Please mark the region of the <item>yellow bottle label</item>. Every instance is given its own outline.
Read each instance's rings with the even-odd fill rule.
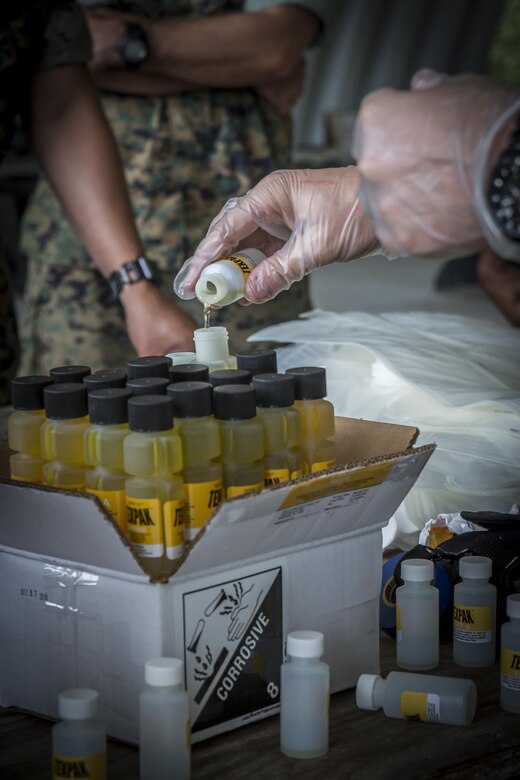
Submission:
[[[124,490],[102,491],[91,489],[87,489],[87,493],[97,496],[103,505],[113,518],[123,533],[127,533],[127,513],[126,496]]]
[[[275,486],[284,483],[288,481],[290,477],[290,473],[288,469],[265,469],[264,474],[264,485],[267,487]]]
[[[40,478],[34,477],[28,477],[16,476],[11,473],[10,476],[10,480],[12,481],[25,482],[37,483],[41,483],[41,468],[40,471]]]
[[[244,494],[250,492],[263,488],[263,483],[255,483],[255,484],[240,486],[231,486],[226,489],[226,498],[230,499]]]
[[[501,674],[501,686],[513,691],[520,692],[520,650],[515,651],[502,647],[501,652],[500,666]]]
[[[310,473],[314,473],[328,469],[334,467],[336,463],[335,459],[325,461],[312,463]]]
[[[126,496],[126,503],[128,514],[128,531],[129,539],[138,554],[143,557],[157,558],[162,556],[164,549],[164,534],[162,520],[161,502],[158,498],[142,499]]]
[[[184,483],[185,503],[185,533],[189,538],[193,538],[196,534],[205,524],[215,509],[221,502],[223,498],[223,485],[221,480],[216,480],[212,481],[199,483]]]
[[[89,780],[105,780],[106,776],[106,768],[105,752],[90,756],[71,757],[54,754],[52,764],[52,780],[61,780],[64,778],[89,778]]]
[[[243,256],[235,255],[230,255],[222,260],[222,262],[227,262],[239,268],[245,278],[250,274],[254,267],[252,263],[248,259]]]
[[[297,479],[303,476],[304,472],[303,468],[301,469],[292,471],[290,474],[290,479],[292,480]]]
[[[402,632],[401,613],[400,606],[396,604],[396,641],[399,642],[402,640]]]
[[[459,641],[476,644],[491,642],[493,638],[493,610],[491,606],[470,606],[462,604],[454,603],[453,612],[453,638]]]
[[[400,698],[400,711],[403,718],[409,720],[419,720],[425,722],[440,722],[440,697],[436,694],[424,692],[402,691]]]
[[[166,552],[167,557],[172,560],[180,556],[183,552],[184,536],[183,530],[184,526],[184,499],[178,499],[165,502],[163,506],[164,529]]]

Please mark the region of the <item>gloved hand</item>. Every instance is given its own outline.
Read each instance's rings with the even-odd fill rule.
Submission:
[[[174,281],[174,290],[183,299],[193,298],[195,285],[203,269],[209,264],[240,248],[253,247],[260,249],[268,256],[250,274],[244,295],[249,302],[260,303],[270,300],[314,269],[339,261],[347,261],[375,253],[379,248],[371,222],[363,212],[357,197],[359,178],[355,167],[318,170],[282,170],[270,174],[244,196],[228,201],[212,223],[206,236],[197,249],[193,257],[187,260]]]
[[[487,235],[477,190],[484,185],[492,165],[505,145],[514,124],[514,119],[502,126],[499,119],[520,96],[520,91],[487,77],[472,75],[449,77],[424,68],[412,78],[412,91],[378,90],[363,100],[357,119],[352,153],[358,162],[361,177],[360,200],[373,221],[377,236],[386,249],[396,253],[420,256],[454,256],[468,254],[484,249]],[[495,140],[485,160],[482,156],[487,139]]]

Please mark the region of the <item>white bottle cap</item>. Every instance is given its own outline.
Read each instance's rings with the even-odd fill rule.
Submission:
[[[58,710],[60,718],[78,720],[94,718],[97,714],[99,697],[98,692],[92,689],[81,688],[63,690],[59,695],[58,704]]]
[[[161,658],[151,659],[146,662],[145,667],[145,680],[147,684],[154,686],[169,686],[183,684],[184,680],[184,665],[182,660],[176,658],[162,657]]]
[[[492,572],[492,562],[490,558],[482,556],[467,556],[459,560],[459,575],[464,578],[477,579],[490,579]]]
[[[374,703],[373,694],[377,681],[381,679],[379,675],[371,674],[361,674],[358,680],[356,688],[356,701],[357,707],[361,709],[374,710],[379,709]]]
[[[520,593],[512,594],[507,596],[506,603],[506,613],[508,617],[515,618],[520,618]]]
[[[165,357],[169,358],[171,362],[172,366],[188,364],[192,363],[196,361],[196,352],[174,352],[172,353],[168,353]]]
[[[320,657],[324,651],[324,636],[321,632],[305,630],[290,632],[287,637],[287,655],[300,658],[311,658]]]
[[[425,582],[431,582],[434,576],[434,569],[433,562],[425,559],[408,559],[401,563],[401,578],[406,581]]]

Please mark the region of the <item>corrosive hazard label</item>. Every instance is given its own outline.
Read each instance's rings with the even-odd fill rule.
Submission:
[[[185,593],[183,597],[184,631],[184,651],[187,685],[191,701],[191,720],[193,733],[236,719],[247,719],[261,710],[279,703],[280,668],[283,658],[282,575],[280,566],[205,588]]]

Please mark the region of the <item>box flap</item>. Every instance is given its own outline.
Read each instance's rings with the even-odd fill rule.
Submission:
[[[0,478],[0,545],[53,559],[60,559],[97,568],[112,570],[127,574],[145,576],[126,541],[116,528],[95,497],[76,491],[56,491],[45,487],[7,481]]]

